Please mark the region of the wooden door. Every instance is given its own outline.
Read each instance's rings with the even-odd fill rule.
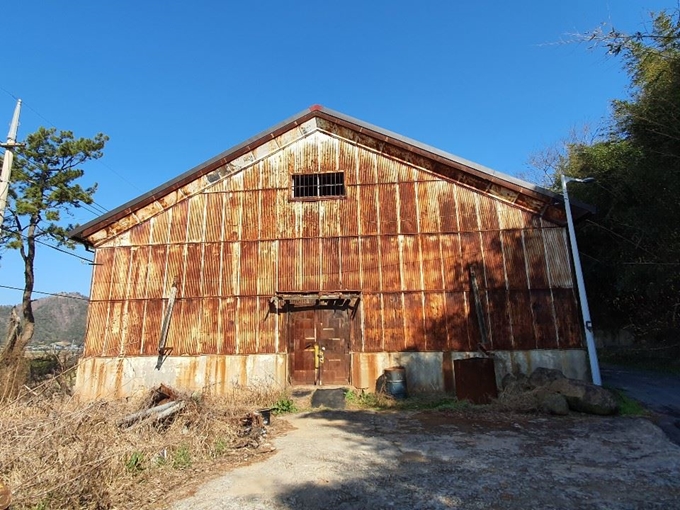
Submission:
[[[316,376],[314,364],[314,343],[318,341],[319,347],[325,348],[322,372],[322,381],[324,385],[337,385],[349,383],[350,365],[350,356],[349,352],[350,332],[348,311],[346,307],[331,303],[322,303],[312,306],[295,308],[289,312],[289,350],[290,378],[292,384],[314,384]]]

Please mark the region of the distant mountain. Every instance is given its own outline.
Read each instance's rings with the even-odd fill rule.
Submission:
[[[51,296],[38,299],[33,302],[33,308],[36,324],[32,345],[49,344],[55,342],[67,342],[82,345],[84,341],[88,304],[87,297],[77,293],[62,293],[57,296]],[[4,342],[12,305],[0,305],[0,343]]]

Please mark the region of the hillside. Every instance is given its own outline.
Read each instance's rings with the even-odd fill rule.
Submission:
[[[47,344],[55,342],[67,342],[82,345],[85,331],[88,305],[87,297],[77,293],[63,293],[63,296],[51,296],[38,299],[32,303],[36,322],[36,330],[32,341],[32,345]],[[12,307],[11,305],[0,305],[0,342],[3,342],[7,329],[8,320]]]

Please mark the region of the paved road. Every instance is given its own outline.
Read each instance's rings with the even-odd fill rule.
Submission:
[[[603,365],[601,369],[603,384],[624,390],[627,395],[639,401],[652,411],[659,414],[658,424],[675,443],[680,445],[680,376],[627,368],[616,366]]]

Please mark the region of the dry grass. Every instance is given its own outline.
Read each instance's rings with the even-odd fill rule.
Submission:
[[[126,402],[97,402],[81,404],[65,396],[38,397],[2,404],[0,408],[0,478],[11,487],[13,495],[13,510],[153,508],[187,484],[193,471],[200,471],[203,477],[218,464],[237,464],[254,455],[252,448],[257,443],[243,439],[245,431],[241,421],[245,414],[257,408],[271,405],[280,396],[267,391],[241,390],[227,397],[185,398],[186,407],[169,422],[162,425],[149,424],[128,430],[118,428],[117,420],[145,406],[144,398]]]

